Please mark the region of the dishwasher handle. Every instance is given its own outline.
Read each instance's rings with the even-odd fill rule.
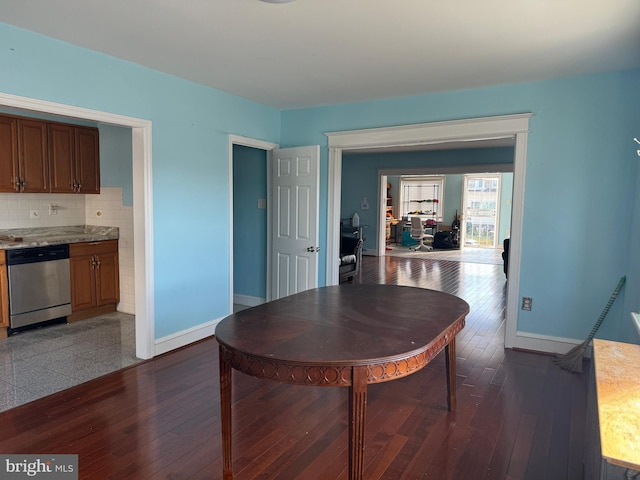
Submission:
[[[69,258],[69,244],[61,244],[59,245],[12,249],[7,250],[7,265],[16,265],[41,262],[63,259]]]

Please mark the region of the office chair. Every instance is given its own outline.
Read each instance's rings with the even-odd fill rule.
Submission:
[[[409,248],[415,251],[421,250],[432,251],[433,247],[424,243],[425,240],[433,241],[433,235],[425,233],[421,218],[415,216],[411,218],[411,227],[410,234],[411,238],[418,241],[418,245]]]

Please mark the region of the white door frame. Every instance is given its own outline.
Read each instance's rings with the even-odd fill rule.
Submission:
[[[530,113],[449,121],[327,133],[329,153],[328,173],[327,238],[326,285],[338,285],[339,234],[342,151],[381,147],[436,144],[454,141],[466,141],[503,138],[515,138],[514,159],[514,172],[509,270],[508,274],[505,340],[505,347],[512,348],[516,342],[523,214],[526,160]]]
[[[230,284],[229,313],[233,312],[234,286],[233,258],[234,260],[233,243],[233,154],[233,145],[240,145],[265,150],[267,153],[267,259],[266,300],[270,301],[272,297],[271,280],[271,233],[272,231],[270,207],[272,200],[272,194],[271,190],[272,180],[271,168],[272,160],[272,150],[279,148],[278,144],[233,134],[229,134],[228,140],[229,144],[229,210],[228,214],[229,222],[228,228],[229,236],[229,270],[230,274],[229,278]]]
[[[135,320],[136,356],[142,359],[152,358],[155,354],[154,274],[153,251],[152,152],[152,122],[148,120],[114,114],[106,112],[2,93],[0,93],[0,106],[56,115],[124,127],[132,128],[133,190],[134,255],[135,287]]]

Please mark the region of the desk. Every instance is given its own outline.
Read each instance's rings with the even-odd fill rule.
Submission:
[[[216,327],[215,336],[219,344],[220,364],[220,390],[223,466],[224,479],[232,479],[232,420],[231,409],[232,369],[257,377],[290,384],[349,387],[349,464],[350,480],[361,480],[363,476],[365,415],[368,384],[387,382],[413,374],[427,365],[441,351],[445,349],[449,411],[455,411],[455,338],[464,326],[469,307],[465,301],[446,293],[411,287],[384,285],[342,285],[314,289],[235,313],[221,321]]]

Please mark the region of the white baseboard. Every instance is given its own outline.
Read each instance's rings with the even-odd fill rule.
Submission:
[[[225,317],[222,317],[208,322],[155,340],[154,347],[154,356],[166,353],[214,335],[216,325]],[[234,303],[247,306],[254,306],[262,304],[266,302],[264,298],[239,295],[234,295]]]
[[[188,329],[155,340],[154,349],[154,355],[157,356],[198,341],[213,336],[214,334],[216,325],[224,318],[220,318]]]
[[[558,354],[565,354],[574,347],[582,343],[582,340],[571,339],[518,331],[516,337],[513,348],[543,353]],[[156,340],[155,342],[154,355],[160,355],[209,337],[214,335],[216,325],[224,318],[219,318],[198,326],[181,331]],[[266,301],[258,297],[240,296],[234,296],[234,302],[242,305],[253,306],[261,304]],[[591,357],[591,345],[585,349],[584,355],[586,359]],[[241,302],[260,302],[251,304]]]
[[[266,303],[266,298],[256,297],[244,295],[234,294],[233,299],[233,303],[235,304],[252,307]]]
[[[585,340],[579,340],[531,333],[518,331],[516,337],[513,348],[544,353],[559,354],[564,354]],[[584,355],[587,359],[591,357],[591,346],[585,349]]]

